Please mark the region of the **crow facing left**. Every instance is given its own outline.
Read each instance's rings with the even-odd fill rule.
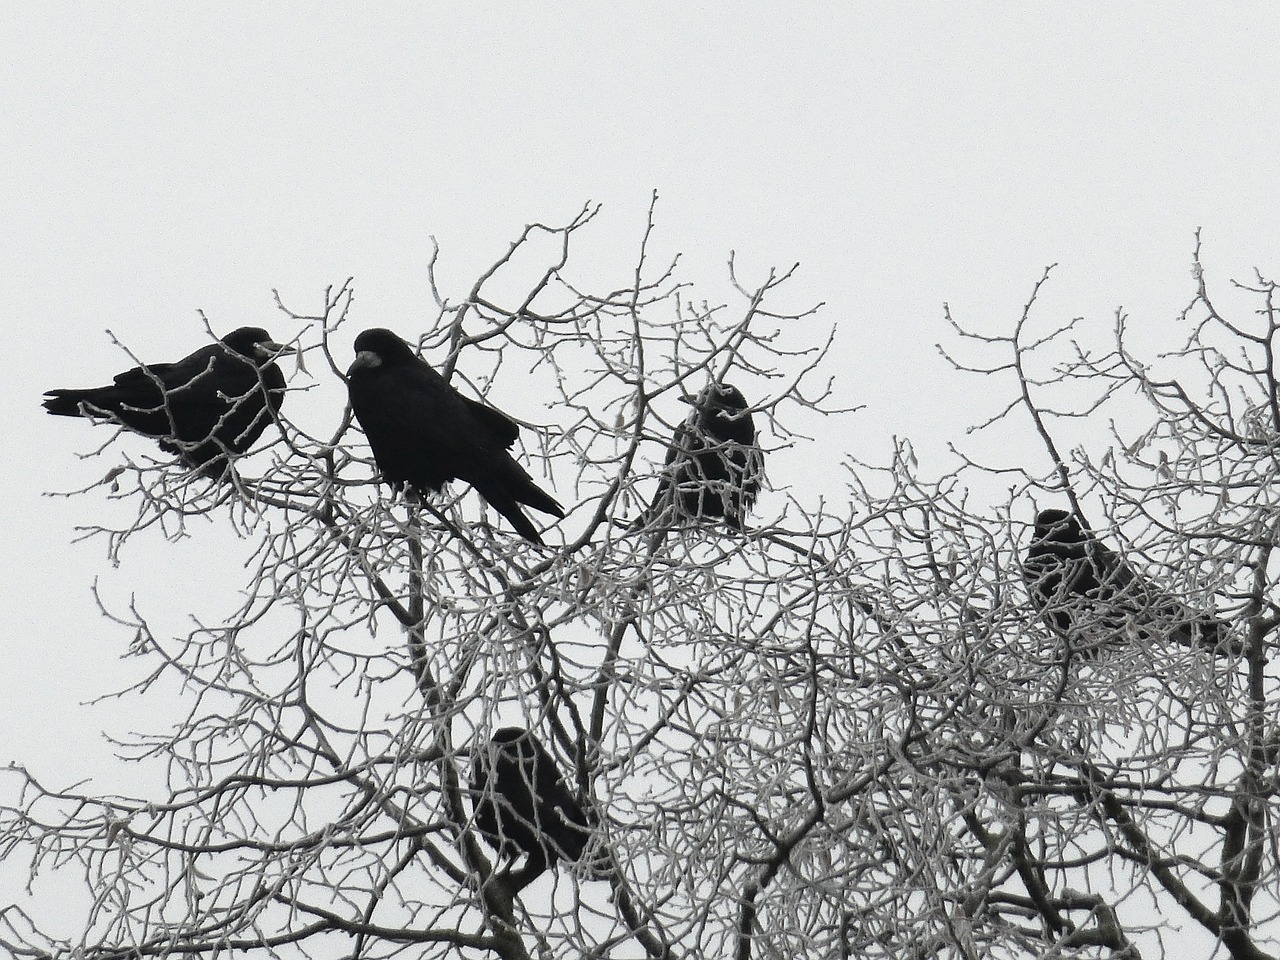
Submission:
[[[649,508],[632,523],[631,529],[639,529],[658,517],[676,523],[721,518],[732,527],[740,530],[757,497],[764,471],[763,456],[748,405],[742,393],[731,385],[712,382],[698,394],[680,397],[694,409],[676,431],[668,448],[658,488]]]
[[[1024,561],[1024,573],[1031,599],[1045,621],[1073,648],[1086,656],[1130,636],[1150,640],[1171,640],[1182,645],[1205,648],[1223,657],[1242,653],[1240,640],[1233,638],[1228,624],[1190,605],[1138,574],[1125,560],[1085,529],[1076,515],[1060,509],[1044,509],[1037,514],[1032,541]]]
[[[474,750],[470,784],[476,827],[505,859],[515,860],[523,853],[528,855],[527,865],[519,871],[518,885],[524,886],[557,861],[580,862],[592,835],[585,811],[565,783],[553,758],[531,732],[521,727],[505,727],[495,732],[490,741]]]
[[[562,509],[507,452],[518,437],[518,424],[496,409],[459,393],[400,337],[386,329],[376,328],[363,331],[354,342],[356,357],[348,372],[348,389],[352,409],[365,434],[381,474],[395,489],[407,484],[423,494],[439,491],[444,484],[457,478],[468,483],[527,539],[541,545],[541,535],[521,508],[521,504],[558,518],[565,516]]]
[[[207,477],[218,478],[226,473],[229,457],[248,452],[281,407],[285,391],[285,378],[273,359],[283,351],[296,352],[273,341],[264,329],[244,326],[176,362],[143,365],[118,374],[111,385],[86,389],[61,389],[48,391],[42,404],[51,415],[82,416],[114,423],[159,440],[161,447]]]

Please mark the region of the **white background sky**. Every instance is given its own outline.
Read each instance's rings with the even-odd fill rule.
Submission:
[[[18,4],[7,7],[0,37],[0,353],[8,370],[2,410],[8,454],[0,471],[6,574],[1,582],[0,762],[20,758],[56,782],[102,753],[103,713],[74,707],[109,685],[126,638],[98,620],[88,590],[96,574],[158,603],[150,562],[163,557],[175,596],[199,590],[215,610],[231,603],[241,570],[222,579],[196,543],[138,555],[109,572],[99,543],[72,545],[73,528],[105,509],[100,491],[67,502],[42,496],[99,478],[114,460],[78,461],[101,437],[88,425],[43,415],[39,394],[52,387],[98,385],[127,365],[103,332],[108,328],[151,361],[175,360],[203,341],[199,308],[221,333],[243,324],[265,325],[281,340],[293,334],[271,302],[274,286],[298,309],[318,308],[325,286],[354,275],[358,299],[352,330],[384,324],[412,336],[435,314],[424,280],[432,235],[441,242],[440,280],[458,298],[529,221],[565,222],[589,199],[606,205],[587,242],[620,257],[634,252],[652,189],[659,191],[657,251],[686,254],[685,277],[722,299],[730,249],[749,280],[798,261],[794,303],[827,302],[821,317],[839,327],[839,400],[868,407],[826,439],[837,448],[878,460],[890,432],[946,438],[968,422],[965,393],[992,388],[948,376],[931,345],[948,337],[941,306],[990,331],[1007,329],[1046,263],[1062,264],[1043,304],[1046,319],[1083,315],[1104,329],[1117,305],[1151,324],[1170,318],[1190,299],[1193,230],[1204,227],[1205,260],[1215,280],[1280,272],[1276,40],[1280,17],[1270,5],[1174,4],[789,4],[554,4],[216,5],[195,13],[171,4]],[[320,425],[342,413],[337,394],[291,399],[288,413]]]

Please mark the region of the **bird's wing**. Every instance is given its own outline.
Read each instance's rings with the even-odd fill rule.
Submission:
[[[536,754],[537,799],[539,806],[538,817],[545,835],[549,836],[559,848],[559,852],[571,860],[576,860],[581,856],[587,841],[589,826],[585,812],[563,778],[559,769],[552,758],[540,743],[534,742]]]
[[[485,450],[504,449],[512,444],[518,436],[518,426],[502,413],[479,402],[463,396],[435,371],[424,362],[417,365],[398,367],[388,373],[383,379],[387,389],[403,400],[403,418],[438,450],[465,455]]]
[[[492,432],[477,420],[463,399],[442,378],[424,366],[398,366],[351,377],[348,388],[352,405],[382,473],[392,482],[404,481],[434,489],[467,473]]]
[[[512,420],[500,411],[480,401],[457,394],[456,395],[472,419],[483,426],[489,435],[505,449],[511,447],[518,438],[518,425]]]
[[[1179,643],[1190,646],[1200,645],[1226,655],[1240,652],[1240,644],[1231,638],[1229,625],[1197,608],[1135,571],[1117,555],[1103,547],[1106,555],[1098,559],[1104,565],[1115,591],[1112,603],[1131,616],[1140,631],[1154,629],[1158,635],[1168,637]]]
[[[179,384],[174,375],[174,370],[178,365],[171,362],[151,365],[134,367],[115,376],[113,380],[115,386],[128,390],[155,390],[158,382],[167,389]]]
[[[668,446],[664,462],[664,467],[669,467],[703,449],[705,445],[694,422],[694,416],[680,423],[677,427]]]
[[[765,476],[765,468],[763,452],[758,444],[752,443],[746,446],[742,473],[743,500],[745,509],[749,509],[753,506]]]
[[[248,388],[244,383],[248,367],[244,362],[232,359],[223,343],[213,343],[199,349],[176,362],[151,364],[130,369],[114,377],[116,386],[128,390],[154,391],[158,380],[167,393],[191,385],[185,393],[208,393],[211,397],[219,386],[246,388],[241,393],[246,392]],[[231,395],[233,391],[224,391]]]
[[[577,833],[572,828],[577,827],[583,830],[589,829],[589,822],[582,806],[572,792],[564,782],[560,781],[554,785],[554,789],[549,798],[553,809],[559,811],[558,822],[567,825],[571,832]]]
[[[1134,588],[1141,588],[1144,584],[1129,565],[1114,551],[1099,541],[1093,540],[1090,545],[1090,558],[1100,583],[1106,584],[1118,593]]]
[[[1043,615],[1049,618],[1057,629],[1065,631],[1076,625],[1078,619],[1086,623],[1096,619],[1096,614],[1092,613],[1099,599],[1099,576],[1092,555],[1083,545],[1049,541],[1037,541],[1029,548],[1024,563],[1024,573],[1031,597]]]
[[[1157,586],[1137,573],[1124,559],[1101,543],[1096,543],[1091,557],[1100,585],[1095,598],[1111,605],[1119,611],[1132,616],[1138,621],[1147,621],[1154,617],[1160,618],[1159,611],[1167,598]]]
[[[1100,584],[1108,582],[1103,566],[1091,545],[1055,543],[1046,544],[1044,551],[1044,569],[1058,573],[1060,585],[1054,586],[1051,579],[1049,583],[1055,593],[1061,594],[1060,599],[1078,597],[1092,601],[1100,600]],[[1106,551],[1105,547],[1098,546],[1102,551]]]

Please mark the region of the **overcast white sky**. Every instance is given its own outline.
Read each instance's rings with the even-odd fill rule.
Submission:
[[[9,370],[2,409],[9,452],[2,469],[6,575],[0,583],[0,709],[8,729],[0,759],[20,758],[53,778],[100,749],[101,714],[72,708],[108,684],[124,639],[97,619],[88,589],[100,571],[122,594],[142,570],[107,571],[101,544],[72,545],[73,528],[104,509],[100,492],[67,502],[41,496],[101,477],[111,460],[77,461],[101,437],[87,425],[44,416],[38,398],[48,387],[96,385],[126,365],[103,331],[108,328],[151,360],[174,360],[201,343],[200,308],[220,333],[249,322],[289,337],[269,292],[276,286],[298,309],[318,306],[325,286],[354,275],[359,300],[352,330],[383,324],[412,335],[435,313],[424,282],[431,235],[441,242],[441,282],[458,297],[528,221],[565,222],[589,199],[606,205],[593,241],[628,255],[640,235],[651,190],[659,190],[657,250],[686,254],[686,277],[722,297],[728,252],[735,249],[748,279],[799,260],[795,301],[827,301],[822,317],[839,325],[841,400],[869,407],[833,438],[838,447],[874,459],[890,431],[943,437],[967,421],[960,381],[947,377],[930,344],[948,336],[941,305],[992,331],[1013,320],[1046,263],[1062,264],[1043,304],[1048,318],[1083,315],[1104,326],[1117,305],[1155,323],[1190,299],[1193,230],[1204,227],[1205,260],[1218,279],[1280,269],[1276,39],[1280,18],[1270,5],[1167,4],[817,4],[554,4],[217,5],[198,13],[170,4],[24,4],[7,7],[0,39],[0,275],[5,279],[0,349]],[[188,543],[164,552],[175,593],[230,591]]]

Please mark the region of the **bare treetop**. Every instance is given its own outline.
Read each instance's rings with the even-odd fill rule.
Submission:
[[[566,226],[532,225],[459,297],[433,286],[435,321],[396,337],[459,416],[415,456],[468,447],[475,462],[429,463],[438,473],[399,471],[371,417],[438,431],[418,397],[351,397],[372,451],[348,411],[318,436],[299,427],[310,395],[289,401],[281,432],[217,483],[155,460],[129,459],[79,499],[90,517],[105,495],[131,509],[128,523],[92,525],[110,556],[151,529],[179,537],[195,517],[233,529],[252,547],[242,595],[220,619],[178,634],[150,629],[147,608],[166,587],[142,579],[130,609],[103,608],[150,671],[128,694],[146,698],[173,677],[184,691],[178,723],[121,740],[120,753],[161,772],[168,788],[147,796],[101,796],[91,784],[45,784],[15,765],[0,798],[0,849],[32,882],[0,910],[0,943],[16,957],[505,957],[1059,957],[1219,955],[1255,959],[1280,952],[1270,795],[1277,757],[1266,652],[1280,618],[1273,562],[1276,399],[1270,283],[1252,285],[1262,311],[1244,323],[1219,316],[1202,275],[1179,342],[1146,359],[1118,316],[1107,350],[1079,344],[1080,321],[1042,320],[1033,297],[1000,334],[959,331],[947,352],[996,399],[976,429],[1006,439],[980,457],[957,440],[955,461],[932,477],[903,437],[881,463],[850,434],[846,450],[807,440],[798,424],[857,404],[830,364],[831,329],[814,313],[775,306],[789,270],[746,281],[730,261],[731,303],[701,303],[675,262],[654,263],[652,214],[624,276],[579,276],[573,263],[598,211],[589,207]],[[365,319],[348,280],[311,313],[285,310],[323,390],[340,382]],[[564,518],[530,537],[517,501],[556,516],[532,491],[565,504]],[[77,906],[51,911],[43,883],[72,876],[85,894]],[[479,461],[518,482],[527,499],[497,495]],[[823,471],[823,497],[802,493],[804,471]]]

